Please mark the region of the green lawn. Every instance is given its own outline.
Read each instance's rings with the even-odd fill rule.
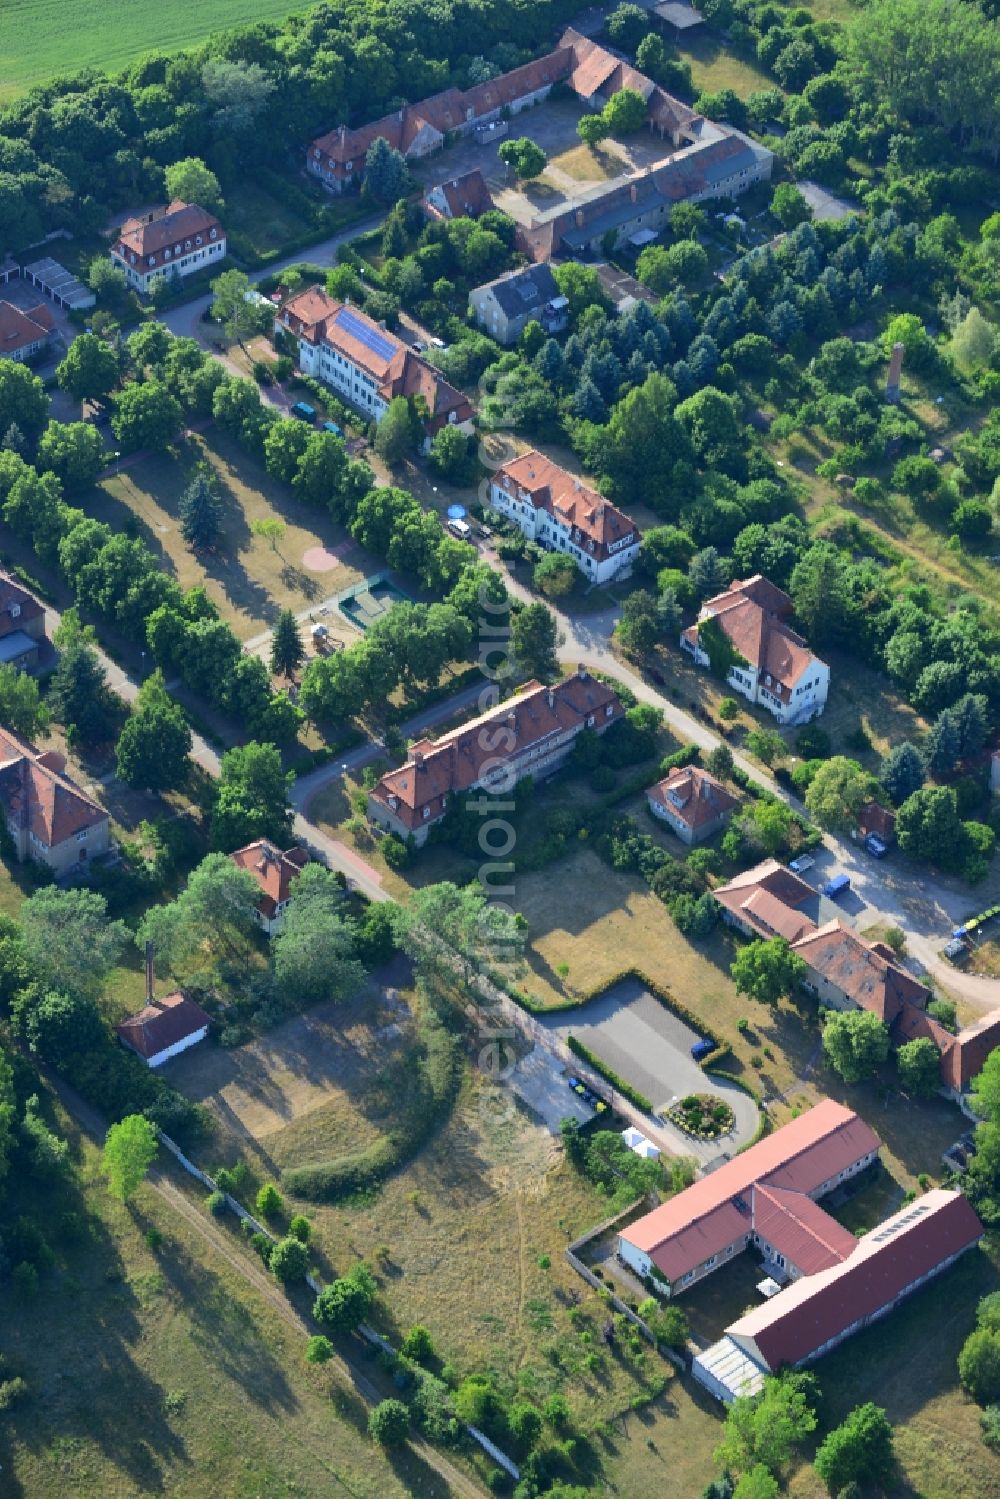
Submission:
[[[0,100],[13,97],[53,77],[93,66],[113,73],[149,52],[173,52],[201,41],[212,33],[245,23],[282,18],[294,7],[289,0],[216,0],[208,7],[195,0],[175,0],[171,6],[158,5],[149,0],[74,0],[70,6],[62,0],[5,0],[3,7],[3,67],[0,76]]]

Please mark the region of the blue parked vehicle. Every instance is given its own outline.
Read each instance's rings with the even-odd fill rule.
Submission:
[[[850,877],[846,874],[840,874],[833,877],[820,888],[819,893],[823,896],[833,899],[850,889]]]
[[[864,838],[863,843],[864,848],[873,858],[880,859],[886,857],[888,850],[888,846],[878,835],[871,833]]]
[[[343,438],[343,431],[337,424],[329,420],[325,420],[322,424],[321,430],[328,432],[337,437]]]
[[[716,1049],[713,1041],[706,1039],[700,1039],[692,1045],[690,1049],[692,1058],[699,1062],[703,1060]]]
[[[290,414],[297,419],[313,424],[316,418],[316,411],[314,407],[305,401],[298,401],[290,408]]]

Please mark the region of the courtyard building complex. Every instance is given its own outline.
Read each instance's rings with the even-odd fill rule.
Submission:
[[[411,746],[407,763],[383,776],[368,797],[368,815],[374,824],[405,839],[411,835],[418,846],[426,841],[430,828],[443,819],[454,796],[478,789],[511,791],[515,783],[529,775],[536,779],[551,775],[565,760],[579,734],[587,728],[601,734],[624,714],[615,693],[580,667],[576,674],[549,688],[533,681],[499,706],[437,740],[421,740]]]
[[[627,573],[640,553],[641,533],[628,516],[596,491],[534,449],[500,466],[490,480],[490,502],[493,508],[514,522],[528,539],[569,556],[590,582],[603,583]]]
[[[317,285],[286,301],[276,316],[276,329],[297,340],[299,369],[327,385],[336,395],[376,423],[383,418],[392,400],[400,396],[419,402],[427,448],[434,433],[449,424],[471,432],[472,408],[466,396],[450,385],[433,367],[381,325],[355,307],[333,299]]]
[[[682,633],[679,645],[701,666],[711,666],[712,654],[702,636],[706,623],[723,636],[734,658],[725,677],[727,684],[751,702],[765,707],[783,725],[803,724],[820,715],[826,704],[830,681],[830,668],[810,651],[806,642],[786,623],[793,610],[790,597],[759,574],[744,581],[734,581],[726,591],[704,602],[697,622]]]
[[[637,234],[651,240],[665,227],[671,207],[677,202],[734,197],[771,177],[773,153],[730,126],[709,121],[666,92],[636,68],[596,42],[569,27],[554,52],[468,90],[450,89],[353,130],[343,125],[310,142],[305,167],[331,191],[340,192],[363,178],[366,153],[375,139],[383,139],[410,161],[421,160],[463,136],[485,141],[492,125],[498,138],[508,118],[546,99],[556,84],[563,85],[587,110],[600,110],[614,94],[626,88],[640,95],[646,106],[648,131],[671,149],[647,167],[586,187],[540,214],[532,210],[519,220],[518,247],[534,261],[545,261],[561,252],[580,257],[605,253],[608,236],[617,247]],[[435,211],[453,217],[460,195],[446,196],[444,183],[427,196]],[[478,212],[483,198],[477,187],[473,201]]]

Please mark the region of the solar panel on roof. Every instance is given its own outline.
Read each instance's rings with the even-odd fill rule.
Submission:
[[[364,346],[382,358],[391,359],[396,352],[397,344],[388,334],[370,324],[348,308],[341,308],[334,319],[335,323]]]

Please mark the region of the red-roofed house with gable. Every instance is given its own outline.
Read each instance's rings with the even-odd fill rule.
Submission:
[[[810,651],[805,641],[786,623],[793,610],[789,596],[758,574],[744,581],[734,581],[725,592],[704,602],[698,622],[681,633],[680,645],[699,665],[710,666],[710,655],[698,638],[700,629],[711,619],[742,660],[729,669],[727,683],[751,702],[763,705],[781,724],[801,724],[820,716],[826,704],[830,679],[830,668]]]
[[[877,1160],[881,1141],[853,1111],[831,1100],[825,1100],[624,1229],[619,1235],[618,1252],[622,1262],[642,1278],[651,1277],[672,1296],[686,1289],[753,1244],[760,1248],[783,1278],[796,1278],[843,1259],[856,1241],[815,1203]]]
[[[6,300],[0,300],[0,358],[7,359],[17,362],[27,362],[43,354],[48,346],[55,328],[55,321],[48,306],[44,303],[25,310]]]
[[[476,719],[435,740],[423,740],[412,745],[406,764],[385,774],[368,796],[368,816],[374,823],[404,839],[412,836],[418,846],[425,842],[430,828],[444,817],[453,796],[480,788],[508,790],[519,780],[529,775],[536,779],[551,775],[567,757],[577,736],[586,728],[601,734],[624,714],[616,694],[580,667],[577,673],[550,687],[529,681],[517,694]]]
[[[8,573],[0,571],[0,664],[11,664],[22,670],[31,671],[38,663],[41,646],[45,639],[45,611],[42,605]]]
[[[641,533],[630,518],[600,494],[541,453],[533,450],[504,464],[491,476],[491,505],[518,525],[525,536],[550,550],[565,553],[591,581],[605,583],[632,566],[640,551]]]
[[[665,778],[646,790],[647,800],[651,814],[666,823],[685,844],[693,845],[703,841],[722,829],[738,804],[737,799],[712,775],[698,767],[691,765],[672,769]]]
[[[159,274],[168,278],[184,277],[218,265],[226,255],[226,237],[220,221],[211,213],[197,205],[175,200],[168,204],[124,223],[110,252],[113,263],[124,272],[130,286],[144,292],[148,291],[150,282]]]
[[[210,1017],[194,1001],[180,992],[174,992],[160,1000],[150,999],[142,1010],[116,1026],[116,1033],[123,1044],[141,1058],[151,1068],[155,1068],[203,1040],[209,1031]]]
[[[294,882],[309,859],[308,851],[298,846],[282,852],[266,839],[260,839],[230,854],[233,863],[253,876],[261,892],[256,908],[256,917],[262,929],[271,937],[281,929]]]
[[[300,370],[329,386],[339,397],[377,423],[383,418],[392,400],[398,397],[421,398],[424,410],[425,449],[437,431],[450,424],[470,432],[473,412],[468,398],[449,384],[441,374],[388,330],[351,305],[338,302],[316,285],[285,302],[276,317],[276,328],[297,340]]]
[[[77,871],[90,860],[107,853],[110,843],[110,826],[107,812],[81,790],[65,771],[65,758],[56,751],[41,752],[8,730],[0,729],[0,805],[19,860],[32,858],[44,863],[58,875]]]

